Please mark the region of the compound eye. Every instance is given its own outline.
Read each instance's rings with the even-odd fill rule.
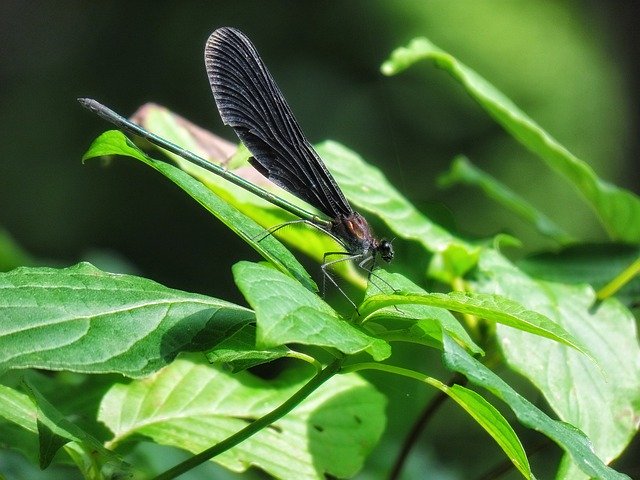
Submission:
[[[390,241],[382,239],[380,242],[378,249],[379,252],[384,261],[388,263],[392,260],[394,256],[394,252],[393,247]]]

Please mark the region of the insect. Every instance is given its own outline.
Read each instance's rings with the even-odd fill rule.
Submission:
[[[253,155],[249,160],[250,164],[271,181],[311,205],[330,218],[330,224],[320,223],[311,219],[304,220],[330,235],[345,248],[344,252],[325,252],[322,269],[326,277],[335,282],[326,271],[327,267],[340,261],[355,260],[362,269],[369,262],[374,262],[377,254],[388,263],[392,260],[394,251],[390,241],[376,238],[364,217],[353,209],[318,155],[304,135],[290,108],[251,41],[240,30],[224,27],[213,32],[206,43],[205,52],[205,65],[214,97],[223,122],[232,127],[239,138]],[[328,255],[344,255],[341,259],[325,262]]]
[[[327,218],[322,218],[264,190],[220,166],[209,162],[145,130],[92,99],[78,99],[82,105],[124,130],[142,137],[258,195],[298,217],[297,222],[307,223],[331,236],[345,250],[324,253],[322,268],[324,277],[329,279],[357,310],[354,304],[327,271],[330,266],[340,262],[351,260],[370,274],[377,256],[390,263],[394,254],[391,242],[384,239],[378,240],[364,217],[353,209],[318,155],[304,135],[290,108],[254,46],[241,31],[223,26],[212,33],[205,45],[205,62],[207,73],[218,110],[224,123],[232,128],[251,153],[250,164],[272,182],[314,207]],[[341,257],[327,262],[327,257],[335,255]],[[279,225],[267,233],[272,233],[284,225]]]

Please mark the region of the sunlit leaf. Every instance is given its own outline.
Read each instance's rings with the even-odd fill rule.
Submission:
[[[144,278],[103,272],[89,264],[84,263],[64,269],[22,267],[0,275],[0,367],[5,368],[23,368],[32,367],[50,370],[67,370],[90,373],[114,372],[134,377],[147,375],[168,363],[180,352],[186,350],[203,350],[220,340],[224,332],[254,320],[252,312],[244,308],[218,299],[171,289]]]
[[[114,432],[113,447],[133,435],[143,435],[163,445],[170,445],[194,452],[200,452],[226,438],[277,407],[292,395],[308,378],[298,372],[268,383],[245,372],[232,375],[209,366],[182,360],[178,360],[149,378],[127,384],[116,384],[105,397],[100,408],[100,419]],[[319,479],[326,474],[341,478],[352,477],[361,467],[366,457],[381,436],[385,423],[385,398],[357,375],[338,375],[323,385],[290,413],[268,428],[262,430],[212,460],[234,471],[241,472],[253,465],[278,478]]]
[[[240,262],[233,267],[235,281],[251,306],[255,309],[257,324],[257,346],[261,348],[270,348],[289,343],[333,347],[347,354],[354,354],[366,350],[376,361],[386,358],[391,354],[389,345],[384,341],[369,335],[352,324],[340,318],[334,310],[319,297],[305,289],[281,273],[264,265],[247,262]]]
[[[586,347],[597,363],[559,344],[525,334],[515,329],[497,327],[498,340],[508,364],[536,385],[559,417],[584,431],[592,441],[597,454],[607,462],[617,457],[629,443],[637,431],[637,420],[640,416],[640,351],[635,320],[629,311],[615,299],[609,299],[596,306],[594,290],[585,284],[572,285],[535,280],[526,275],[497,253],[486,252],[479,265],[481,279],[476,288],[508,296],[545,315],[570,334]]]

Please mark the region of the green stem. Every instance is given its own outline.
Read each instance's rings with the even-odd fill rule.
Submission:
[[[304,361],[314,366],[316,372],[320,372],[322,369],[322,364],[317,360],[311,356],[297,351],[290,351],[287,355],[287,357],[296,359]]]
[[[447,385],[434,378],[412,370],[391,365],[372,362],[363,362],[343,367],[340,373],[349,373],[361,370],[378,370],[387,372],[414,379],[433,386],[444,392],[450,388]]]
[[[597,292],[597,296],[598,300],[603,300],[613,295],[636,276],[640,271],[640,258],[638,258],[606,285]]]
[[[335,360],[320,371],[301,388],[281,405],[264,416],[249,424],[244,428],[231,436],[206,450],[173,467],[165,472],[157,476],[154,480],[171,480],[237,445],[254,434],[270,425],[284,416],[292,410],[306,398],[341,369],[344,357]]]

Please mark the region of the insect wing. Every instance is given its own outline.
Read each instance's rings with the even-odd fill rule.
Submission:
[[[251,42],[243,33],[233,28],[223,27],[212,33],[205,46],[205,63],[210,83],[217,106],[224,123],[234,128],[237,135],[254,156],[250,161],[257,170],[276,184],[313,206],[331,218],[350,215],[353,210],[324,164],[303,134],[291,110]]]

